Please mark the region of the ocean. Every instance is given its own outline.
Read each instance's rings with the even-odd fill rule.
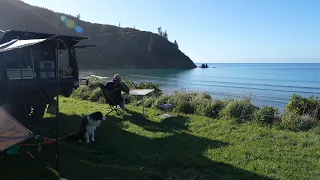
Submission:
[[[169,69],[127,69],[89,70],[83,70],[82,72],[94,74],[98,76],[108,77],[112,78],[113,74],[118,73],[122,76],[126,76],[136,82],[149,81],[162,84],[161,88],[167,93],[179,90],[202,92],[209,93],[213,98],[220,99],[239,99],[247,97],[251,97],[253,103],[258,106],[269,105],[276,107],[282,110],[288,102],[294,93],[299,94],[305,97],[312,95],[320,96],[320,63],[288,63],[284,64],[276,63],[208,63],[209,68],[204,69],[200,68],[187,70]],[[197,67],[202,64],[196,63]]]

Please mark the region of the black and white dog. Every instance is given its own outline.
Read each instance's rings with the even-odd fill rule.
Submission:
[[[101,121],[102,120],[106,120],[106,116],[102,116],[104,115],[100,112],[94,112],[83,117],[79,133],[79,142],[83,142],[81,141],[83,140],[88,143],[95,141],[95,132],[96,128],[100,125]]]

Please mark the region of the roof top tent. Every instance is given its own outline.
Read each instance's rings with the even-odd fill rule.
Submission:
[[[53,104],[57,102],[53,98],[57,96],[57,82],[57,77],[59,77],[59,95],[69,97],[74,89],[79,87],[79,78],[78,65],[76,57],[75,49],[89,47],[94,45],[77,45],[81,40],[88,39],[84,37],[60,35],[32,32],[9,30],[4,33],[0,42],[0,81],[2,85],[0,88],[0,106],[6,105],[10,108],[5,108],[10,114],[14,113],[20,115],[27,111],[26,115],[32,113],[39,115],[31,118],[42,118],[44,114],[47,104]],[[60,64],[61,54],[66,54],[67,62],[66,67]],[[59,62],[55,60],[59,58]],[[67,53],[62,53],[64,51]],[[18,115],[13,117],[18,117]]]

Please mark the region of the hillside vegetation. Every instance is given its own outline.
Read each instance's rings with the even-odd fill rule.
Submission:
[[[255,123],[264,126],[273,126],[280,129],[285,129],[293,131],[308,131],[312,129],[316,131],[320,131],[320,101],[317,97],[311,96],[306,98],[294,93],[291,99],[286,106],[284,113],[279,114],[279,109],[269,106],[258,107],[252,104],[250,97],[241,100],[227,99],[213,99],[209,94],[203,93],[198,93],[179,91],[172,93],[174,94],[163,95],[159,84],[151,82],[142,82],[138,85],[131,80],[125,77],[125,81],[131,89],[155,89],[155,96],[157,97],[154,103],[151,97],[145,98],[145,106],[150,108],[159,109],[159,105],[166,103],[173,104],[175,107],[169,110],[176,113],[193,114],[209,117],[211,118],[224,119],[240,124],[245,123]],[[82,86],[74,91],[71,96],[83,100],[88,100],[94,102],[105,103],[105,99],[98,84],[102,82],[101,79],[91,78],[88,86]],[[127,99],[136,104],[141,104],[141,98],[137,98],[136,96],[127,96]]]
[[[0,29],[5,30],[13,29],[52,33],[59,33],[72,35],[76,34],[89,37],[89,40],[83,41],[87,44],[96,44],[96,48],[88,48],[83,50],[79,50],[78,55],[78,59],[80,68],[133,68],[159,68],[163,67],[170,68],[194,68],[196,67],[192,60],[178,49],[177,45],[158,35],[150,32],[142,31],[132,28],[121,28],[116,26],[93,23],[83,21],[78,17],[74,17],[70,15],[54,12],[50,10],[30,5],[18,0],[0,0]],[[63,16],[73,21],[69,27],[66,23],[61,20]],[[74,25],[79,25],[84,31],[78,34],[73,27]]]

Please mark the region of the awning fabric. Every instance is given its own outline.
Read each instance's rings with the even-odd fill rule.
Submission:
[[[7,149],[8,148],[21,142],[28,139],[33,136],[33,133],[16,120],[4,109],[0,106],[0,152]]]
[[[12,40],[6,43],[0,45],[0,52],[10,51],[11,50],[21,48],[28,46],[32,46],[32,45],[40,43],[48,39],[35,39],[23,40],[19,40],[15,39],[13,40]]]

